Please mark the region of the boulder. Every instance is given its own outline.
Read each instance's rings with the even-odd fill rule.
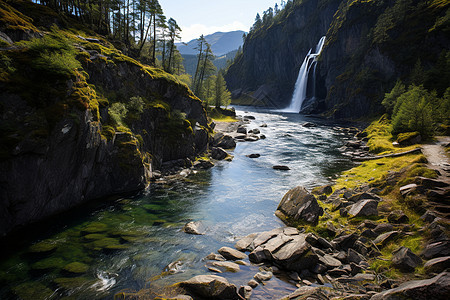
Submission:
[[[281,165],[274,165],[273,168],[275,170],[289,170],[291,169],[287,166]]]
[[[305,239],[305,235],[300,235],[296,236],[293,236],[293,240],[288,243],[284,245],[276,252],[272,254],[272,259],[276,264],[284,267],[289,270],[296,271],[300,272],[301,270],[310,268],[316,265],[319,259],[318,255],[317,255],[311,251],[310,252],[311,246]]]
[[[238,292],[241,297],[247,300],[251,297],[253,289],[248,285],[244,286],[242,286],[239,288],[239,292]]]
[[[372,230],[378,235],[386,232],[393,231],[393,225],[389,223],[380,223],[382,224],[379,224]]]
[[[222,273],[223,271],[232,272],[234,273],[240,271],[240,268],[238,264],[233,262],[225,261],[215,261],[211,263],[212,265],[213,266],[219,268],[219,269]]]
[[[257,234],[254,233],[247,236],[240,240],[235,244],[235,248],[240,251],[251,251],[250,246],[254,239],[256,238]]]
[[[232,248],[228,247],[223,247],[218,250],[218,251],[220,254],[228,260],[237,260],[244,259],[248,256],[246,254],[242,252]]]
[[[332,187],[329,185],[325,185],[323,186],[317,187],[312,190],[312,194],[318,195],[325,194],[331,194],[332,192]]]
[[[428,189],[437,188],[444,188],[449,186],[449,183],[440,180],[423,177],[416,177],[415,179],[415,183],[418,185],[423,186]]]
[[[444,256],[446,257],[441,257],[435,258],[430,260],[425,263],[424,268],[426,272],[437,273],[441,272],[445,270],[450,267],[450,256]]]
[[[389,214],[388,219],[389,222],[395,224],[404,224],[409,222],[409,219],[407,215],[401,210],[396,210],[394,211],[393,211]]]
[[[220,261],[224,261],[226,260],[222,255],[214,253],[211,253],[204,258],[207,260],[213,260]]]
[[[260,156],[260,154],[249,154],[251,155],[247,155],[247,157],[252,158],[259,158]]]
[[[441,241],[429,244],[424,248],[423,255],[426,259],[436,258],[437,257],[449,256],[450,254],[450,242],[448,241]]]
[[[245,115],[244,118],[250,120],[255,120],[255,117],[251,115]]]
[[[211,156],[212,158],[217,160],[221,160],[225,159],[228,155],[228,154],[223,148],[217,147],[213,147],[211,152]]]
[[[308,128],[316,127],[318,126],[314,123],[310,122],[305,122],[307,123],[303,123],[302,126]]]
[[[326,255],[319,257],[319,262],[325,266],[329,269],[331,269],[339,267],[342,265],[341,261],[340,261],[328,254],[324,254]]]
[[[406,133],[400,133],[397,138],[397,140],[396,142],[402,147],[408,146],[420,143],[422,139],[420,133],[418,132],[408,132]]]
[[[260,130],[258,129],[254,129],[250,131],[252,132],[250,133],[256,134],[260,134]]]
[[[260,139],[266,139],[266,136],[263,134],[261,134],[260,137]]]
[[[407,272],[413,272],[415,269],[422,261],[419,257],[412,252],[409,248],[405,247],[402,246],[394,252],[392,258],[392,262],[394,266],[402,271]]]
[[[356,234],[352,233],[353,234],[344,235],[334,239],[332,242],[333,245],[339,250],[348,250],[348,249],[353,247],[358,238],[358,237]]]
[[[209,160],[204,159],[200,159],[196,161],[195,160],[194,165],[193,163],[194,169],[209,169],[213,167],[215,165]]]
[[[409,299],[427,300],[430,299],[441,299],[443,300],[448,299],[448,295],[450,295],[450,273],[444,272],[430,279],[409,281],[404,283],[397,287],[393,289],[387,290],[372,296],[371,300],[386,300]]]
[[[245,127],[241,126],[240,125],[237,129],[237,133],[243,134],[247,134],[247,129]]]
[[[254,279],[257,281],[261,282],[270,280],[273,276],[272,272],[266,271],[262,271],[255,274]]]
[[[399,234],[399,232],[397,231],[391,231],[380,235],[372,242],[377,245],[384,246],[388,243],[396,238]]]
[[[268,127],[266,123],[264,123],[259,126],[263,128],[264,128]]]
[[[323,290],[319,287],[307,286],[302,286],[292,293],[281,299],[284,300],[299,300],[314,299],[321,300],[330,299],[329,296],[329,292],[325,290]]]
[[[377,207],[378,205],[378,201],[374,200],[366,199],[368,200],[361,200],[351,206],[348,212],[351,216],[357,217],[362,216],[376,216],[378,215],[378,211]]]
[[[197,297],[208,298],[221,299],[228,300],[239,299],[239,295],[237,293],[237,289],[235,285],[228,282],[225,278],[215,275],[198,275],[186,281],[180,282],[178,285],[190,293]]]
[[[259,140],[259,137],[255,135],[249,135],[251,136],[246,136],[244,139],[245,141],[250,142],[255,142]]]
[[[319,206],[319,205],[315,197],[308,192],[304,187],[299,186],[287,192],[283,198],[278,206],[277,211],[281,212],[285,216],[293,219],[294,220],[300,220],[311,223],[317,223],[319,217],[323,215],[323,208]]]
[[[205,233],[205,229],[203,224],[199,221],[194,221],[196,222],[188,222],[183,228],[183,230],[185,233],[197,235],[202,235]]]
[[[223,135],[219,140],[214,143],[215,145],[213,146],[219,147],[225,149],[232,149],[236,147],[236,143],[231,135]]]
[[[263,247],[259,246],[258,245],[248,256],[250,261],[254,263],[260,263],[269,259],[269,257],[267,257]]]

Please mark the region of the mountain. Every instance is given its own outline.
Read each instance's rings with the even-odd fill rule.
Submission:
[[[244,31],[234,31],[230,32],[218,32],[205,36],[206,41],[210,44],[213,52],[215,56],[221,56],[239,48],[243,43],[243,38]],[[197,40],[195,39],[187,43],[186,45],[182,43],[176,43],[177,48],[182,55],[186,54],[189,55],[195,55],[199,52],[193,48],[197,47]]]
[[[440,0],[427,1],[415,0],[376,1],[358,0],[306,0],[292,3],[280,13],[274,17],[272,22],[265,24],[248,34],[243,47],[243,53],[237,57],[225,76],[228,87],[233,93],[234,97],[255,99],[271,106],[284,107],[289,104],[300,67],[308,51],[315,47],[321,37],[326,36],[325,44],[317,63],[315,86],[317,97],[306,111],[303,105],[303,113],[322,113],[335,118],[357,118],[381,113],[383,109],[381,102],[385,94],[391,90],[398,79],[410,85],[415,72],[423,78],[419,83],[441,96],[448,86],[448,70],[450,66],[450,39],[448,33],[450,25],[449,13],[450,2]]]

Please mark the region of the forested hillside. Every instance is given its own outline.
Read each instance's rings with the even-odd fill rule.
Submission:
[[[316,88],[319,100],[305,112],[325,113],[336,118],[358,118],[362,116],[375,115],[386,111],[381,103],[385,93],[390,92],[397,80],[401,80],[407,87],[411,84],[422,85],[430,92],[436,90],[436,97],[442,97],[448,85],[449,55],[449,2],[441,0],[429,1],[408,0],[386,1],[345,1],[305,0],[303,1],[288,1],[285,7],[276,13],[272,9],[265,12],[263,18],[257,19],[244,44],[243,52],[230,67],[225,77],[228,85],[234,96],[242,99],[259,100],[270,106],[283,107],[289,104],[301,63],[310,48],[314,48],[321,36],[325,34],[326,40],[322,53],[319,58]]]

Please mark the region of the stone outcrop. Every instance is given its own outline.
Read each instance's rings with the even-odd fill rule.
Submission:
[[[219,299],[228,300],[239,299],[236,286],[230,283],[224,278],[219,276],[213,275],[198,275],[186,281],[180,282],[179,285],[181,287],[191,294],[195,297],[200,297],[210,299]]]

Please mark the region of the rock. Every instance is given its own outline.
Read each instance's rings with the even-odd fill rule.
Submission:
[[[225,159],[228,155],[228,153],[223,149],[219,147],[213,147],[211,152],[211,156],[212,158],[217,160],[221,160]]]
[[[258,285],[259,284],[256,280],[252,279],[246,284],[249,286],[253,288],[256,288]]]
[[[365,200],[370,199],[378,201],[381,201],[381,198],[378,196],[374,194],[366,192],[361,192],[354,194],[346,199],[351,202],[357,202],[361,200]]]
[[[305,122],[307,123],[303,123],[302,126],[308,128],[317,127],[317,125],[311,122]]]
[[[352,233],[353,234],[344,235],[334,239],[332,242],[332,244],[334,244],[337,249],[342,250],[348,250],[348,249],[353,247],[358,237],[356,234]]]
[[[235,139],[240,140],[246,140],[244,139],[248,136],[245,134],[237,134],[235,137]]]
[[[69,264],[64,267],[64,271],[75,274],[80,274],[88,272],[89,266],[83,263],[78,262],[74,262]]]
[[[259,140],[259,137],[254,135],[249,136],[245,137],[245,139],[244,140],[248,142],[255,142]]]
[[[402,210],[396,210],[394,211],[393,211],[389,214],[388,219],[389,222],[395,224],[404,224],[409,222],[409,219],[407,215],[406,216]]]
[[[348,271],[344,269],[339,268],[335,268],[335,269],[330,270],[327,272],[330,276],[335,277],[340,277],[348,275]]]
[[[330,255],[328,254],[323,255],[325,256],[319,257],[320,264],[321,263],[329,269],[331,269],[339,267],[342,265],[341,261],[340,261],[336,259]]]
[[[435,258],[438,257],[449,256],[450,254],[450,242],[448,241],[441,241],[433,243],[427,245],[424,250],[422,255],[427,259]]]
[[[225,261],[213,261],[211,264],[215,267],[219,268],[222,272],[224,271],[236,273],[236,272],[240,271],[240,269],[239,265],[233,262]]]
[[[329,185],[324,185],[326,186],[322,186],[314,188],[311,193],[316,195],[327,194],[331,194],[332,192],[332,187]]]
[[[424,268],[426,272],[437,273],[441,272],[445,270],[450,267],[450,256],[444,256],[446,257],[441,257],[435,258],[430,260],[425,263]]]
[[[253,129],[251,132],[251,133],[256,134],[260,134],[260,130],[258,129]]]
[[[286,244],[282,246],[279,250],[272,254],[272,259],[276,264],[284,267],[289,270],[296,271],[300,272],[301,270],[310,268],[314,266],[318,261],[318,255],[310,251],[311,245],[306,242],[305,235],[300,235],[296,236],[293,236],[293,240]]]
[[[225,261],[226,259],[222,255],[214,253],[211,253],[204,258],[207,260],[212,260],[221,261]]]
[[[388,243],[395,239],[399,234],[399,232],[397,231],[391,231],[380,235],[372,242],[377,245],[384,246]]]
[[[252,158],[259,158],[260,156],[260,154],[249,154],[251,155],[247,155],[247,157]]]
[[[194,169],[209,169],[213,167],[215,165],[209,160],[204,159],[200,159],[196,161],[195,161],[193,165]]]
[[[268,127],[266,123],[264,123],[259,126],[263,128],[264,128]]]
[[[261,134],[260,137],[260,139],[266,139],[266,136],[263,134]]]
[[[293,220],[300,220],[305,221],[311,223],[316,223],[319,217],[323,215],[323,209],[319,205],[317,201],[314,196],[309,193],[304,187],[299,186],[287,192],[283,198],[278,206],[277,211],[279,211],[283,214],[288,217],[293,218]]]
[[[323,249],[332,249],[333,247],[330,242],[323,238],[324,237],[319,237],[318,240],[319,247],[321,247]]]
[[[237,133],[243,134],[247,134],[247,129],[245,127],[241,126],[240,125],[237,129]]]
[[[449,183],[440,180],[423,177],[416,177],[415,179],[415,183],[418,185],[423,186],[428,189],[437,188],[444,188],[450,186]]]
[[[220,254],[228,260],[236,260],[248,258],[246,254],[242,252],[229,247],[223,247],[218,250],[218,251]]]
[[[393,253],[392,260],[392,262],[394,266],[402,271],[407,272],[413,272],[415,269],[422,261],[419,257],[412,252],[409,248],[403,246],[399,248]]]
[[[254,263],[260,263],[269,259],[266,255],[266,254],[263,247],[259,246],[258,245],[248,256],[250,261]]]
[[[356,203],[351,206],[349,212],[348,210],[349,215],[356,217],[363,216],[377,216],[378,214],[378,208],[377,210],[378,202],[375,200],[360,200],[360,201]]]
[[[374,232],[374,231],[370,229],[368,229],[364,230],[361,234],[361,236],[363,236],[369,238],[375,238],[379,235],[378,234]]]
[[[273,169],[278,170],[289,170],[291,169],[287,166],[281,165],[275,165],[274,164]]]
[[[340,208],[339,211],[340,216],[342,217],[346,217],[348,216],[348,212],[346,208]]]
[[[427,300],[430,299],[441,299],[443,300],[448,299],[448,295],[450,295],[450,273],[444,272],[430,279],[409,281],[402,284],[396,288],[384,291],[373,296],[370,300],[386,300],[409,299]]]
[[[237,250],[242,251],[249,251],[253,250],[250,248],[251,243],[253,242],[257,235],[258,234],[254,233],[247,236],[240,240],[234,245]]]
[[[254,277],[255,280],[260,282],[267,281],[271,279],[273,275],[272,272],[264,271],[260,272],[258,272]]]
[[[236,147],[236,143],[231,135],[223,135],[215,144],[214,146],[219,147],[225,149],[232,149]]]
[[[356,149],[359,149],[361,146],[361,141],[349,141],[345,143],[345,146],[348,147]]]
[[[312,299],[316,300],[325,300],[330,299],[328,293],[319,287],[306,286],[302,286],[292,293],[287,296],[280,299],[281,300],[308,300]],[[306,281],[305,279],[304,282]]]
[[[413,183],[411,184],[410,184],[400,187],[400,192],[402,196],[406,196],[411,193],[419,189],[419,186],[417,184]]]
[[[312,272],[316,274],[323,274],[327,271],[327,267],[324,265],[320,263],[316,264],[312,269]]]
[[[378,235],[386,232],[393,231],[393,225],[388,223],[380,223],[382,224],[378,224],[373,230]]]
[[[357,264],[366,259],[363,256],[353,249],[349,248],[348,251],[347,256],[347,260],[350,264],[352,262],[356,264]]]
[[[228,300],[239,299],[236,286],[230,283],[224,278],[219,276],[213,275],[198,275],[186,281],[180,282],[179,286],[198,297],[221,299]]]
[[[255,120],[255,117],[251,115],[245,115],[244,118],[250,120]]]
[[[241,286],[238,293],[239,293],[240,296],[247,300],[251,297],[253,289],[248,285],[244,286]]]
[[[406,133],[402,133],[398,134],[398,137],[396,142],[402,147],[403,147],[421,143],[421,134],[420,136],[419,132],[408,132]]]
[[[205,233],[205,229],[203,223],[199,221],[194,221],[196,222],[188,222],[183,228],[183,230],[185,233],[197,235],[202,235]]]

